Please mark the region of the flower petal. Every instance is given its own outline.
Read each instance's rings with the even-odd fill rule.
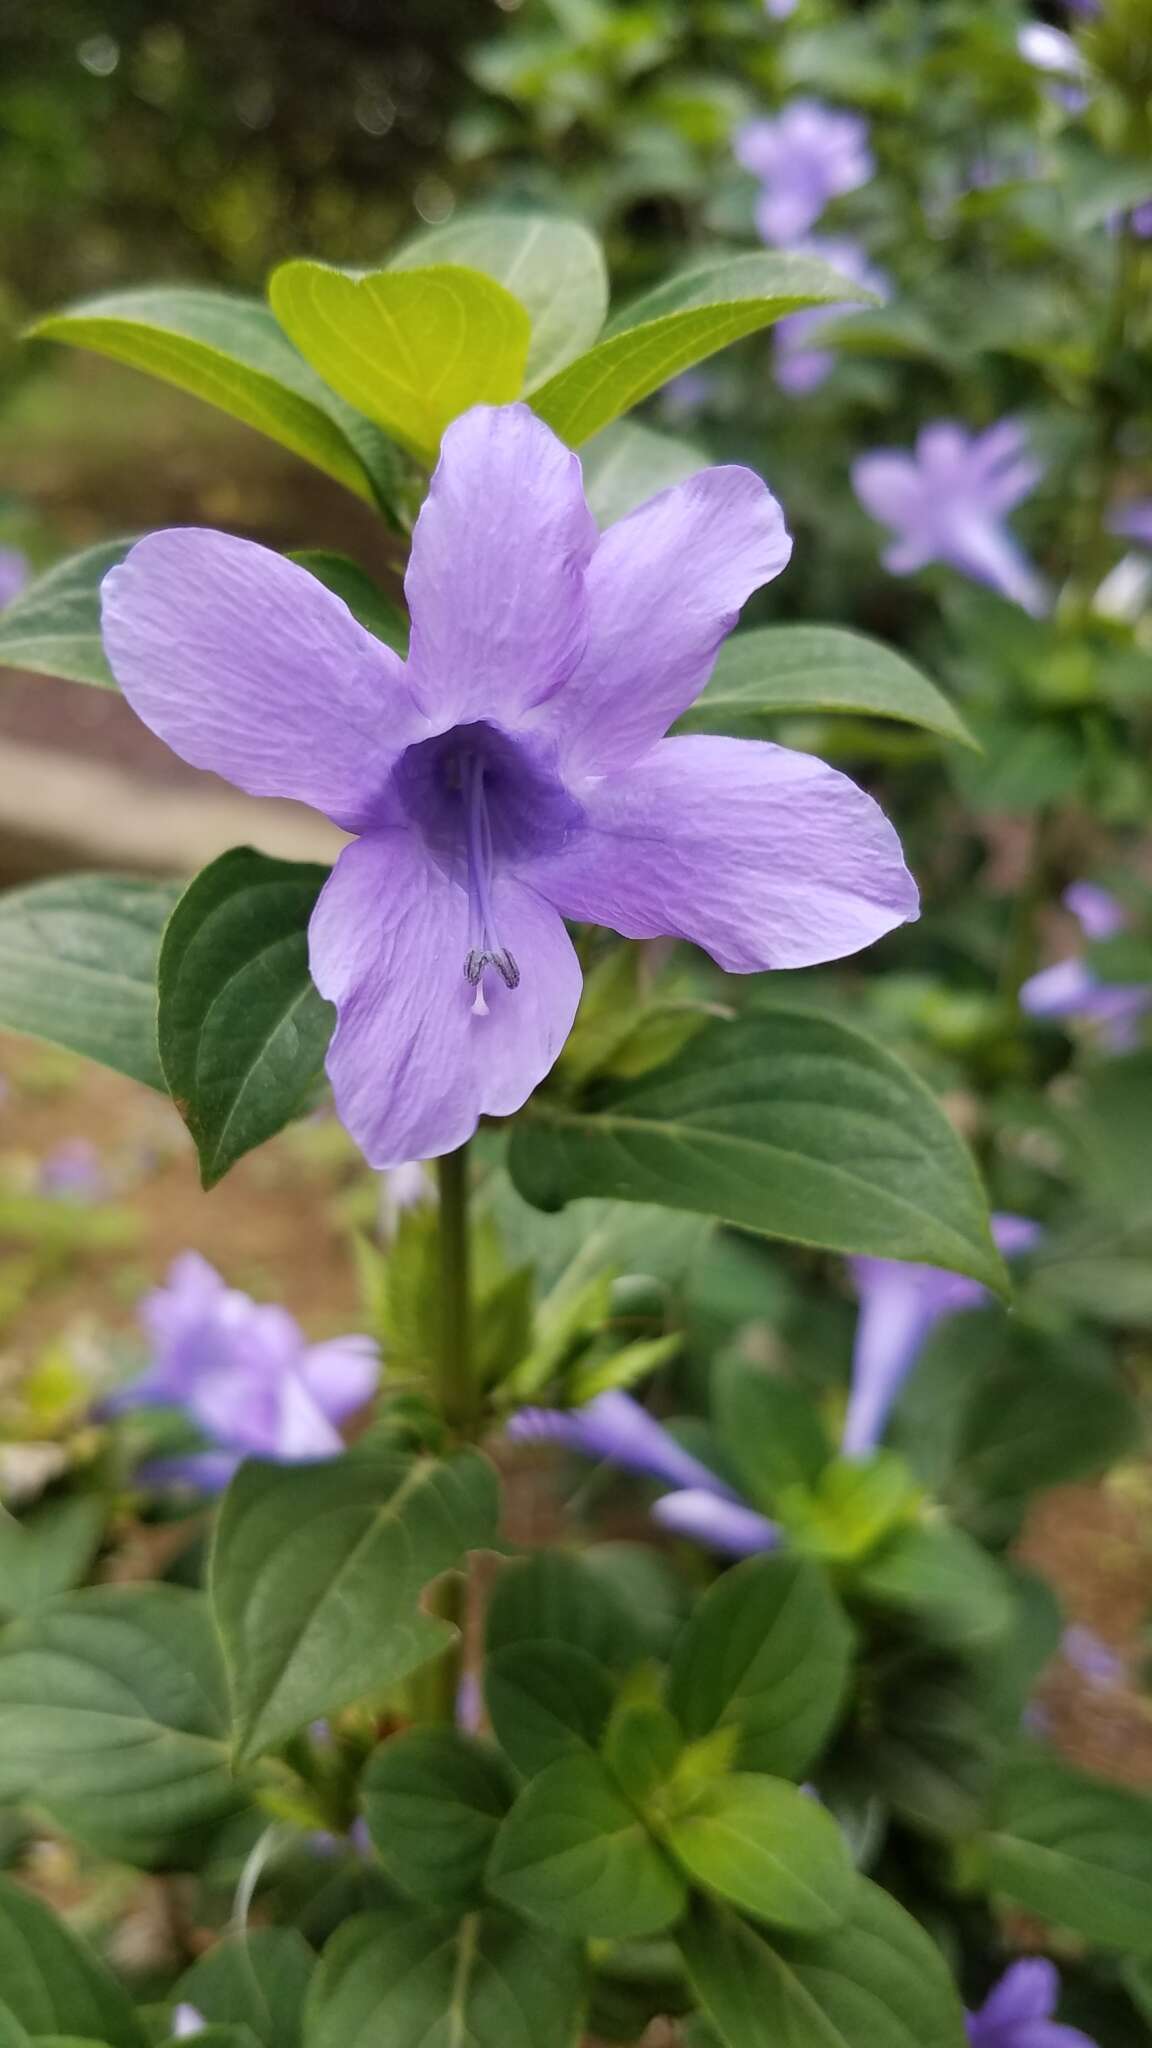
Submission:
[[[326,1061],[338,1113],[371,1164],[378,1169],[441,1155],[467,1140],[482,1114],[507,1115],[519,1108],[552,1065],[571,1027],[581,992],[580,968],[560,918],[548,903],[510,875],[496,875],[491,896],[501,944],[515,956],[522,979],[509,991],[491,969],[485,979],[486,1015],[474,1014],[475,991],[464,975],[471,940],[467,893],[441,869],[414,834],[397,830],[374,834],[344,849],[312,915],[309,956],[315,985],[337,1006],[338,1020]]]
[[[780,1540],[780,1532],[774,1523],[751,1508],[702,1489],[688,1489],[663,1495],[652,1506],[651,1515],[664,1528],[728,1554],[744,1556],[775,1548]]]
[[[750,594],[785,568],[792,546],[779,505],[760,478],[746,468],[707,469],[649,500],[605,531],[587,572],[589,639],[578,669],[547,711],[571,772],[602,772],[627,765],[659,739],[705,687],[718,649]]]
[[[349,831],[364,829],[398,753],[428,730],[405,685],[405,664],[354,620],[345,604],[303,568],[254,543],[202,529],[176,529],[148,535],[103,582],[103,643],[116,678],[137,715],[186,762],[217,773],[253,795],[292,798],[313,806]]]
[[[589,826],[561,853],[534,864],[526,872],[565,916],[604,924],[628,937],[678,936],[702,947],[731,972],[805,966],[853,953],[919,913],[916,887],[904,864],[897,835],[877,805],[849,779],[814,757],[764,742],[688,735],[660,742],[622,776],[611,778],[585,796]]]
[[[522,403],[496,408],[478,405],[456,420],[444,434],[440,460],[416,525],[405,586],[412,618],[409,679],[413,694],[439,726],[492,716],[509,722],[554,691],[573,670],[583,650],[586,628],[583,573],[597,543],[597,528],[585,502],[579,459]]]
[[[596,1459],[605,1459],[664,1480],[674,1486],[694,1488],[731,1496],[723,1482],[696,1458],[635,1399],[621,1390],[609,1390],[573,1410],[528,1408],[519,1411],[511,1418],[506,1432],[513,1441],[556,1441]]]
[[[983,2025],[1005,2027],[1022,2021],[1049,2018],[1054,2010],[1059,1994],[1059,1976],[1055,1965],[1045,1957],[1027,1957],[1009,1966],[992,1990],[979,2012],[978,2018]]]
[[[380,1371],[379,1353],[375,1342],[367,1336],[350,1335],[311,1346],[304,1353],[298,1366],[298,1376],[325,1416],[332,1421],[338,1421],[353,1413],[370,1399],[378,1383]]]

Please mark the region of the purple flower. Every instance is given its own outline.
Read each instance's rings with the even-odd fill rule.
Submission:
[[[652,1516],[667,1527],[721,1550],[741,1555],[771,1547],[779,1540],[775,1525],[745,1505],[715,1473],[694,1457],[630,1395],[609,1390],[576,1410],[528,1408],[511,1417],[506,1434],[514,1441],[554,1441],[597,1460],[609,1460],[625,1468],[667,1481],[675,1490],[655,1501]]]
[[[1109,523],[1111,532],[1121,537],[1132,539],[1152,548],[1152,499],[1132,500],[1115,511]],[[1148,232],[1152,235],[1152,206],[1148,208],[1149,220]]]
[[[0,546],[0,611],[12,602],[22,591],[28,580],[29,566],[26,558],[20,550],[6,546]]]
[[[803,396],[818,387],[836,365],[835,349],[812,344],[829,320],[862,303],[847,297],[842,303],[798,312],[779,321],[774,331],[775,373],[778,385],[792,396]],[[862,246],[846,238],[812,238],[796,246],[798,252],[822,259],[865,292],[887,299],[890,289],[888,278],[871,264]]]
[[[841,1445],[845,1457],[870,1455],[880,1442],[891,1408],[934,1326],[945,1317],[980,1306],[989,1299],[988,1291],[976,1280],[929,1266],[870,1257],[858,1257],[849,1261],[860,1302],[852,1364],[851,1390]],[[1039,1225],[1023,1217],[1001,1214],[993,1217],[993,1233],[1000,1251],[1008,1257],[1028,1251],[1041,1235]]]
[[[767,245],[791,246],[808,233],[831,200],[865,185],[875,173],[867,121],[859,115],[834,109],[814,100],[800,98],[792,100],[776,118],[758,118],[741,126],[734,135],[734,153],[739,164],[760,182],[761,192],[756,211],[757,228]]]
[[[506,1116],[520,1107],[557,1057],[575,1017],[582,976],[563,918],[607,925],[631,939],[671,935],[701,944],[730,972],[810,964],[853,952],[916,914],[916,893],[892,829],[868,796],[823,762],[769,743],[706,736],[660,737],[698,695],[746,597],[784,568],[791,546],[779,507],[759,478],[738,466],[707,470],[654,498],[600,535],[584,500],[579,461],[525,405],[475,408],[452,424],[414,534],[405,587],[414,624],[407,664],[356,623],[342,602],[300,567],[250,542],[196,529],[144,538],[104,582],[104,644],[127,697],[143,720],[191,764],[213,769],[252,793],[300,799],[359,837],[342,852],[310,922],[310,965],[317,987],[338,1009],[327,1063],[340,1117],[376,1168],[451,1151],[470,1136],[482,1114]]]
[[[920,430],[914,454],[893,449],[876,450],[859,458],[852,468],[853,485],[862,504],[875,519],[893,529],[896,538],[882,559],[893,574],[908,574],[939,561],[990,587],[1036,616],[1047,608],[1043,585],[1004,524],[1006,514],[1032,490],[1042,471],[1028,453],[1023,429],[1006,419],[975,436],[958,424],[938,421]]]
[[[1079,1623],[1066,1628],[1061,1639],[1062,1654],[1075,1671],[1096,1689],[1107,1690],[1124,1684],[1128,1673],[1125,1660],[1090,1629]]]
[[[1133,209],[1130,215],[1130,224],[1134,233],[1141,239],[1152,238],[1152,201],[1146,201]]]
[[[1049,1019],[1081,1018],[1097,1024],[1105,1044],[1116,1053],[1130,1050],[1141,1041],[1140,1021],[1152,1003],[1152,988],[1138,984],[1110,984],[1100,980],[1087,960],[1073,954],[1036,973],[1020,989],[1020,1005],[1028,1015]],[[1088,942],[1101,942],[1116,936],[1128,926],[1127,914],[1111,893],[1090,882],[1076,882],[1064,892],[1063,903],[1076,918]]]
[[[1030,22],[1020,28],[1017,38],[1017,47],[1020,55],[1028,64],[1052,80],[1051,95],[1073,113],[1081,111],[1087,103],[1088,96],[1085,87],[1087,69],[1082,55],[1072,37],[1062,30],[1046,22]]]
[[[1065,2026],[1051,2018],[1059,1998],[1060,1982],[1055,1965],[1045,1958],[1029,1957],[1012,1964],[995,1985],[979,2011],[968,2015],[967,2023],[970,2048],[1095,2048],[1095,2044],[1078,2029]]]
[[[765,13],[772,19],[779,20],[789,19],[795,11],[799,0],[764,0]]]
[[[39,1193],[54,1199],[73,1200],[85,1203],[97,1202],[108,1194],[108,1180],[96,1148],[85,1138],[61,1141],[41,1162],[38,1178]]]
[[[144,1298],[138,1316],[151,1345],[152,1362],[142,1377],[104,1403],[105,1414],[142,1406],[171,1407],[185,1412],[215,1448],[184,1457],[157,1461],[147,1471],[155,1479],[184,1479],[212,1491],[225,1484],[247,1454],[290,1463],[337,1454],[344,1446],[335,1424],[364,1404],[376,1386],[379,1368],[376,1346],[368,1337],[351,1336],[309,1346],[293,1317],[280,1307],[261,1305],[226,1284],[204,1259],[190,1251],[173,1262],[165,1285]]]
[[[189,2003],[184,2002],[177,2005],[173,2011],[171,2025],[171,2039],[186,2039],[205,2030],[208,2023],[198,2009]]]

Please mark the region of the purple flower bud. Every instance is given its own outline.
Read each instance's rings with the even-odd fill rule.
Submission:
[[[744,1504],[725,1497],[710,1488],[692,1488],[664,1494],[652,1505],[652,1517],[663,1527],[679,1535],[688,1537],[707,1547],[735,1556],[747,1556],[776,1548],[781,1540],[780,1531],[772,1521]]]
[[[1004,524],[1007,513],[1032,490],[1042,471],[1027,451],[1026,435],[1016,423],[1006,419],[978,435],[952,422],[936,422],[920,430],[914,454],[894,449],[876,450],[857,459],[851,473],[857,497],[873,518],[892,529],[896,537],[882,559],[893,574],[911,574],[934,562],[943,563],[992,588],[1033,615],[1043,614],[1049,603],[1043,585]]]
[[[561,1443],[593,1459],[607,1460],[679,1487],[700,1488],[734,1498],[729,1489],[704,1464],[692,1456],[631,1395],[615,1390],[600,1394],[585,1405],[575,1410],[523,1409],[511,1418],[506,1433],[513,1442],[550,1441]]]
[[[867,184],[876,169],[869,145],[868,123],[862,116],[828,107],[814,100],[799,98],[790,102],[777,117],[752,120],[735,131],[734,150],[738,163],[761,183],[761,192],[756,214],[758,230],[766,244],[791,247],[808,234],[831,200]]]

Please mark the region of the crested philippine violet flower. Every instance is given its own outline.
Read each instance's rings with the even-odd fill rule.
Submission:
[[[339,1115],[375,1168],[433,1156],[461,1145],[482,1116],[515,1112],[555,1061],[575,1018],[582,974],[563,919],[601,923],[630,938],[673,936],[700,944],[733,973],[811,964],[852,953],[918,912],[894,830],[868,796],[819,760],[769,743],[705,736],[662,737],[704,688],[718,648],[748,596],[782,570],[791,551],[780,508],[758,476],[738,466],[708,469],[653,499],[600,535],[585,502],[579,461],[525,405],[474,408],[451,425],[414,536],[405,587],[413,623],[407,663],[360,626],[341,601],[301,567],[251,542],[195,529],[146,537],[104,581],[104,641],[113,670],[138,715],[185,759],[259,795],[298,798],[358,837],[342,851],[310,921],[310,966],[316,985],[338,1011],[327,1062]]]
[[[379,1362],[376,1345],[366,1336],[348,1336],[309,1346],[293,1317],[280,1306],[260,1304],[230,1287],[198,1253],[188,1252],[173,1261],[164,1285],[144,1298],[138,1316],[150,1344],[151,1361],[144,1375],[103,1402],[105,1416],[140,1407],[179,1408],[200,1430],[212,1448],[153,1462],[144,1475],[157,1480],[181,1480],[210,1491],[226,1485],[243,1456],[259,1456],[273,1461],[300,1462],[337,1454],[344,1446],[336,1425],[365,1404],[378,1384]]]
[[[1060,1992],[1059,1974],[1054,1964],[1046,1958],[1029,1957],[1010,1964],[979,2010],[967,2016],[969,2048],[1095,2048],[1095,2044],[1081,2030],[1061,2024],[1053,2018]]]
[[[1004,523],[1007,513],[1031,491],[1041,475],[1040,466],[1027,451],[1026,435],[1017,423],[1006,419],[977,435],[952,422],[935,422],[920,430],[914,453],[884,448],[859,457],[852,468],[852,480],[857,497],[873,518],[892,529],[896,537],[882,559],[893,574],[911,574],[932,563],[943,563],[988,586],[1035,616],[1048,608],[1044,586]]]
[[[1073,954],[1032,975],[1020,988],[1020,1005],[1028,1015],[1046,1019],[1080,1019],[1097,1026],[1104,1042],[1113,1052],[1129,1051],[1141,1042],[1141,1020],[1152,1005],[1152,988],[1145,984],[1108,983],[1100,979],[1087,959]],[[1126,910],[1108,890],[1086,880],[1071,884],[1062,896],[1065,907],[1073,914],[1089,944],[1117,937],[1129,926]]]
[[[875,166],[869,144],[869,123],[860,115],[832,108],[809,98],[796,98],[775,117],[753,119],[737,129],[732,142],[737,161],[762,186],[756,210],[757,228],[765,244],[790,247],[807,234],[832,200],[861,187],[873,177]]]
[[[835,347],[820,344],[819,338],[830,320],[866,302],[869,294],[886,300],[890,290],[888,278],[870,263],[866,252],[858,243],[847,238],[812,237],[796,246],[795,252],[821,259],[862,290],[863,299],[853,299],[848,293],[841,304],[808,309],[782,318],[774,329],[775,376],[779,387],[791,395],[802,396],[817,388],[835,367]]]

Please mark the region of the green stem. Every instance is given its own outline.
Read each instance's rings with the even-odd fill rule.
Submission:
[[[440,1413],[451,1434],[467,1438],[475,1433],[479,1417],[473,1366],[471,1258],[469,1219],[469,1159],[466,1145],[438,1160],[441,1308],[440,1353],[437,1363],[435,1389]]]

